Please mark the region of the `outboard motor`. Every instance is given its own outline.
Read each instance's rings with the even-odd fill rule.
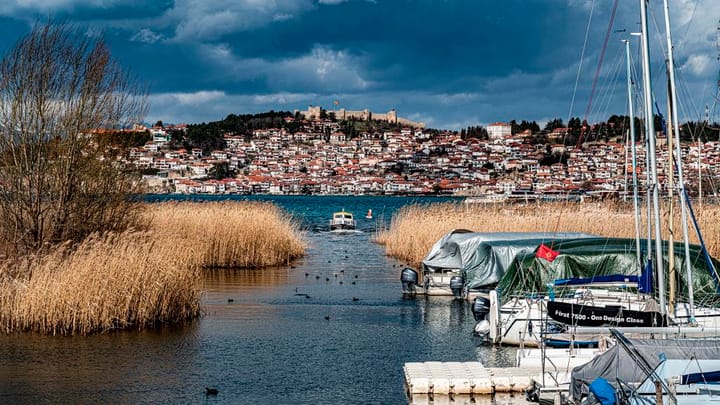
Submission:
[[[452,292],[455,298],[462,298],[462,296],[464,285],[464,280],[462,276],[452,276],[450,279],[449,285]]]
[[[480,297],[476,297],[473,303],[472,310],[475,321],[480,321],[485,320],[486,316],[490,313],[490,301],[488,298]]]
[[[487,342],[489,339],[490,328],[490,324],[489,321],[485,320],[480,320],[476,325],[474,329],[474,335],[482,338]]]
[[[405,294],[415,295],[416,291],[416,286],[418,283],[418,272],[411,268],[404,268],[401,273],[402,292]]]

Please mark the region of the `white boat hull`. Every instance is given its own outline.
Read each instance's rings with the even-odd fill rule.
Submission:
[[[543,337],[552,338],[552,334],[541,334],[548,322],[554,322],[548,317],[546,299],[542,298],[531,299],[514,298],[503,304],[498,306],[497,292],[493,290],[490,294],[490,341],[496,344],[519,346],[538,347],[541,343]],[[645,338],[650,337],[683,338],[701,338],[720,337],[720,309],[712,308],[695,308],[695,325],[688,323],[689,318],[686,304],[678,304],[675,312],[671,318],[673,326],[661,327],[615,327],[629,337]],[[651,302],[629,293],[614,293],[605,291],[605,296],[597,294],[591,302],[568,298],[565,302],[598,306],[622,304],[630,310],[637,311],[646,311]],[[610,326],[592,327],[567,326],[562,338],[577,343],[585,343],[598,340],[598,336],[610,336]]]

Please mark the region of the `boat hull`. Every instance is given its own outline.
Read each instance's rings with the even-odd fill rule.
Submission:
[[[552,319],[567,325],[596,327],[600,326],[623,327],[650,327],[667,326],[667,319],[663,317],[660,313],[652,311],[638,311],[632,310],[618,306],[606,306],[602,307],[590,305],[555,301],[550,301],[546,303],[548,316]]]
[[[332,224],[330,225],[330,229],[331,231],[340,230],[354,230],[356,229],[354,225],[340,224]]]

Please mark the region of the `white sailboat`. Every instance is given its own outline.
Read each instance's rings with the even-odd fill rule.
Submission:
[[[666,302],[664,258],[665,253],[660,229],[659,186],[656,155],[655,132],[652,107],[653,103],[650,86],[650,68],[646,1],[640,0],[642,31],[641,36],[643,52],[642,64],[647,141],[648,183],[648,239],[645,245],[648,253],[646,260],[654,266],[654,273],[658,283],[658,294],[653,296],[639,291],[639,286],[623,280],[612,285],[592,286],[578,286],[573,295],[551,299],[549,296],[508,298],[501,303],[500,296],[496,290],[490,292],[484,322],[478,323],[478,331],[488,333],[491,341],[502,344],[536,346],[547,343],[553,328],[557,327],[563,334],[561,340],[567,344],[590,343],[600,334],[609,334],[609,327],[620,325],[618,329],[632,336],[645,336],[650,335],[680,338],[689,337],[720,337],[720,310],[714,307],[695,307],[693,273],[690,267],[690,255],[687,218],[692,212],[685,190],[681,163],[677,165],[678,192],[682,210],[683,245],[681,251],[685,268],[685,279],[688,289],[686,302],[677,302],[671,297],[670,305]],[[670,85],[672,126],[674,130],[675,148],[669,151],[670,159],[675,155],[677,162],[681,162],[681,156],[673,59],[668,6],[665,0],[665,23],[668,53],[668,72]],[[717,281],[717,274],[712,260],[703,246],[703,251],[710,271]],[[637,258],[640,266],[640,244],[638,240]],[[629,86],[630,107],[632,105],[632,94]],[[702,244],[701,234],[696,226],[697,232]],[[637,197],[634,206],[638,210]],[[650,252],[655,252],[654,260]]]

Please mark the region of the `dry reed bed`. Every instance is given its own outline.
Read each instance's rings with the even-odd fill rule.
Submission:
[[[254,267],[283,264],[303,254],[305,244],[297,227],[287,215],[271,204],[249,203],[168,203],[147,205],[145,214],[150,227],[146,232],[130,231],[117,235],[94,236],[72,249],[64,246],[43,257],[25,259],[21,264],[5,262],[0,269],[0,330],[7,332],[29,331],[47,334],[85,334],[130,328],[140,329],[167,322],[178,322],[199,316],[203,282],[201,267]]]
[[[257,202],[184,203],[161,203],[151,206],[149,213],[152,217],[153,228],[158,234],[185,238],[191,240],[197,253],[194,258],[199,266],[207,268],[253,268],[286,264],[304,254],[305,244],[298,225],[289,215],[271,203]]]
[[[30,272],[21,277],[3,277],[0,281],[0,320],[4,331],[30,331],[48,334],[82,334],[128,328],[142,328],[160,323],[190,319],[199,315],[202,280],[198,270],[189,261],[189,255],[177,255],[173,245],[153,243],[149,233],[128,233],[89,238],[73,251],[61,248],[48,255],[28,263]]]
[[[384,245],[387,254],[418,266],[433,244],[445,234],[454,229],[467,229],[478,232],[586,232],[611,237],[635,237],[635,222],[632,205],[623,203],[608,202],[604,203],[541,203],[530,205],[470,205],[450,203],[436,204],[424,206],[413,205],[402,208],[393,217],[389,228],[376,234],[376,241]],[[720,251],[720,206],[705,206],[697,213],[704,240],[711,254],[716,257]],[[683,237],[680,228],[680,209],[676,207],[674,212],[675,222],[675,239],[679,240]],[[667,208],[663,207],[664,216],[661,220],[663,235],[667,235],[668,217]],[[692,244],[698,242],[692,229],[689,232]],[[643,217],[640,225],[643,235],[647,225]]]

